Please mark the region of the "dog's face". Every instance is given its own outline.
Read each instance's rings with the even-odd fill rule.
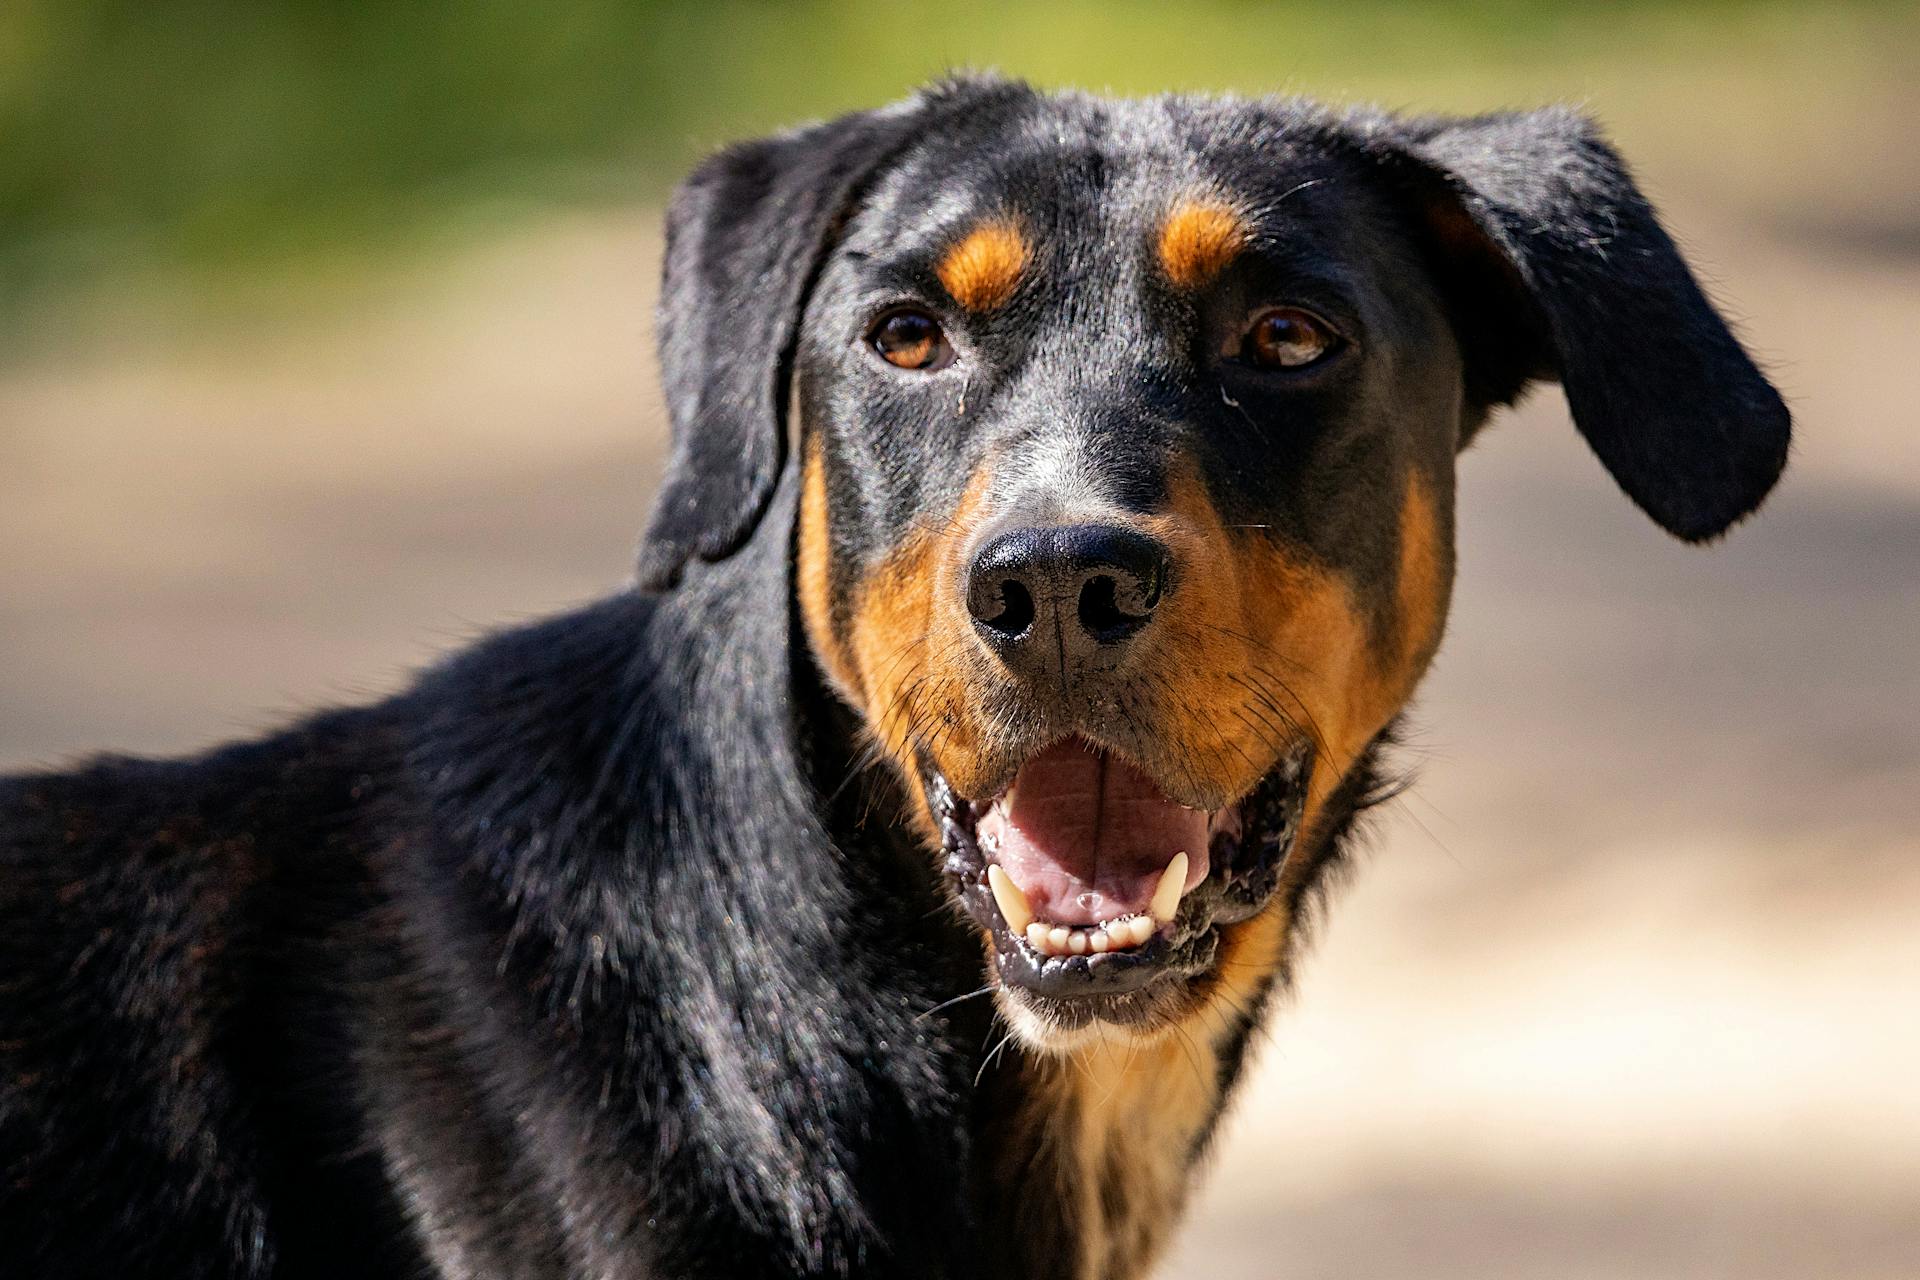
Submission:
[[[1417,247],[1381,194],[1330,157],[1229,133],[1212,144],[1175,130],[1166,114],[1140,107],[1050,113],[1013,137],[932,139],[881,177],[829,255],[801,328],[795,378],[805,437],[799,598],[821,665],[921,792],[956,892],[984,931],[1021,1025],[1168,1024],[1203,997],[1231,938],[1275,894],[1283,862],[1325,797],[1404,701],[1439,637],[1450,579],[1451,470],[1461,424],[1461,358]]]
[[[679,403],[684,475],[688,421],[713,414],[714,367],[750,365],[759,352],[775,385],[718,376],[719,394],[770,396],[776,414],[789,383],[801,440],[795,591],[811,655],[914,795],[955,898],[983,933],[1004,1009],[1030,1043],[1067,1048],[1090,1034],[1150,1035],[1257,992],[1278,963],[1285,922],[1274,907],[1352,798],[1342,790],[1404,704],[1441,638],[1451,580],[1455,455],[1489,410],[1535,376],[1561,376],[1583,427],[1628,491],[1674,532],[1700,538],[1752,508],[1780,468],[1786,418],[1695,288],[1613,159],[1565,116],[1469,123],[1512,149],[1482,182],[1448,168],[1448,134],[1375,117],[1339,121],[1286,104],[1045,98],[1015,86],[972,84],[765,146],[690,188],[677,211],[665,318],[668,374],[691,359],[709,369],[691,404]],[[762,235],[807,222],[797,284],[754,263],[755,248],[714,248],[738,227],[721,206],[799,167],[806,198]],[[681,523],[680,559],[768,481],[741,441],[748,492],[709,464],[691,496],[709,509]],[[1643,276],[1593,296],[1593,263],[1530,252],[1591,235],[1596,211]],[[719,287],[787,318],[709,318]],[[1674,378],[1704,421],[1670,434]],[[1554,245],[1515,246],[1500,196],[1521,233],[1543,217]],[[1729,404],[1744,419],[1729,445],[1712,434]],[[727,352],[688,352],[689,325]]]

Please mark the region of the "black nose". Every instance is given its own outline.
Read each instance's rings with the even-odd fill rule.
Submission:
[[[1120,525],[1090,524],[1010,530],[990,539],[979,548],[969,569],[967,603],[977,631],[1011,667],[1050,671],[1058,661],[1083,664],[1088,658],[1113,657],[1150,622],[1168,583],[1169,555],[1165,546],[1149,536]]]

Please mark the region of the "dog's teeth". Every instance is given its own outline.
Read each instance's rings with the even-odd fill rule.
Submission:
[[[1094,926],[1051,925],[1040,920],[1028,920],[1023,930],[1018,931],[1033,951],[1044,957],[1088,956],[1127,950],[1141,946],[1151,939],[1160,923],[1152,914],[1135,914]]]
[[[1006,872],[998,864],[990,864],[987,873],[989,886],[993,897],[1011,933],[1017,936],[1027,933],[1034,916],[1027,898]]]
[[[1175,918],[1182,895],[1190,861],[1186,852],[1182,851],[1175,854],[1164,871],[1152,896],[1149,913],[1157,921],[1170,922]]]

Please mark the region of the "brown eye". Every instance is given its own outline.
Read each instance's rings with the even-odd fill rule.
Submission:
[[[1297,369],[1315,363],[1335,348],[1339,339],[1325,323],[1311,313],[1298,308],[1282,307],[1265,310],[1256,315],[1242,340],[1239,356],[1248,363],[1262,369]]]
[[[913,370],[930,370],[944,365],[951,356],[951,349],[937,321],[925,313],[917,310],[897,310],[883,317],[869,334],[869,341],[880,356],[897,367]]]

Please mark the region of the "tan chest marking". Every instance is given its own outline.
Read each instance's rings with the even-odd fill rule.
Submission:
[[[1203,1002],[1182,1024],[1149,1044],[1105,1042],[1060,1058],[1030,1058],[1023,1071],[1023,1104],[1002,1157],[1008,1188],[1024,1186],[1035,1193],[1057,1195],[1078,1239],[1078,1262],[1066,1280],[1136,1280],[1149,1274],[1180,1221],[1196,1172],[1197,1147],[1223,1104],[1220,1089],[1221,1058],[1236,1037],[1236,1011],[1249,1008],[1281,963],[1287,929],[1278,903],[1262,915],[1228,931],[1219,970]]]

